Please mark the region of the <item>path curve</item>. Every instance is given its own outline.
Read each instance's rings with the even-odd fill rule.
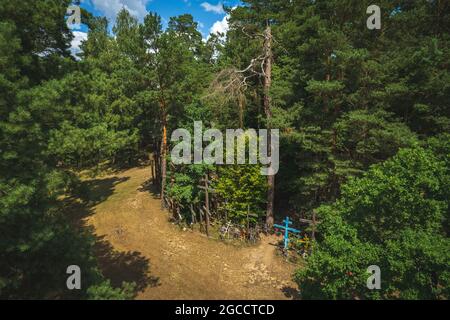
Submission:
[[[129,258],[118,258],[124,267],[131,270],[138,257],[145,262],[145,283],[139,283],[138,299],[285,299],[289,299],[296,286],[290,279],[295,267],[276,255],[274,243],[278,240],[273,237],[264,237],[259,245],[248,247],[238,247],[215,240],[208,239],[198,232],[184,231],[167,221],[167,213],[161,210],[159,200],[147,189],[143,187],[150,177],[150,170],[146,166],[95,179],[100,185],[104,180],[109,182],[110,194],[92,208],[92,214],[86,218],[85,223],[94,229],[97,237],[109,242],[113,250]],[[109,277],[119,276],[120,270],[111,271],[111,259],[101,265]]]

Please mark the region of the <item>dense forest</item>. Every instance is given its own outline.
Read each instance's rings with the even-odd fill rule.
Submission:
[[[167,196],[179,204],[177,220],[191,222],[191,208],[203,200],[202,178],[208,174],[217,194],[217,209],[238,225],[251,214],[251,225],[264,225],[267,230],[287,215],[309,219],[315,214],[319,222],[311,254],[293,276],[303,299],[449,299],[450,283],[449,197],[450,191],[450,2],[443,0],[376,0],[381,9],[382,29],[368,30],[366,9],[374,1],[358,0],[245,0],[241,6],[226,9],[230,17],[228,34],[213,34],[204,40],[191,14],[172,17],[164,29],[160,15],[150,12],[141,22],[123,8],[112,27],[106,19],[82,10],[82,21],[90,30],[76,58],[69,51],[73,36],[65,21],[69,0],[10,1],[0,0],[0,298],[32,298],[131,299],[132,282],[116,288],[101,272],[92,249],[92,237],[73,226],[64,209],[64,198],[80,196],[83,192],[79,172],[89,169],[97,172],[106,167],[128,167],[151,162],[163,207]],[[277,175],[260,176],[259,165],[171,165],[171,133],[179,127],[193,131],[194,121],[202,121],[205,128],[280,129],[280,163]],[[87,284],[81,291],[65,291],[66,268],[75,261],[82,267]],[[383,273],[383,287],[378,291],[365,288],[368,265],[379,265]]]

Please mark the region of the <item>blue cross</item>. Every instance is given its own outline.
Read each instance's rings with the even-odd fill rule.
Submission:
[[[302,231],[292,228],[290,228],[289,225],[293,223],[289,219],[289,217],[286,217],[283,221],[285,225],[284,226],[282,225],[274,224],[275,227],[280,228],[285,230],[284,239],[284,248],[286,249],[288,248],[289,238],[289,232],[295,233],[299,233]]]

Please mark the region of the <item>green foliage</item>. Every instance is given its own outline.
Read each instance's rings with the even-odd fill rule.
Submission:
[[[403,149],[393,158],[381,164],[373,166],[362,178],[352,179],[342,187],[342,196],[334,204],[320,207],[318,211],[321,222],[319,226],[319,239],[306,268],[297,272],[295,277],[299,284],[302,295],[306,298],[345,299],[353,298],[367,299],[390,298],[413,299],[448,299],[450,253],[448,249],[450,242],[446,235],[449,207],[449,182],[448,167],[430,151],[417,147],[413,149]],[[377,265],[381,268],[382,280],[381,290],[368,290],[365,285],[368,275],[365,270],[371,265]]]
[[[248,35],[261,34],[269,16],[274,38],[274,66],[271,92],[274,114],[273,123],[282,130],[280,171],[277,177],[277,199],[297,211],[306,212],[323,203],[335,200],[340,193],[340,187],[349,177],[359,176],[371,165],[385,160],[395,154],[400,148],[413,146],[418,138],[448,131],[448,113],[444,109],[450,93],[448,89],[448,68],[449,28],[442,25],[450,18],[448,6],[441,8],[435,3],[414,1],[407,4],[403,2],[381,1],[383,32],[375,32],[367,29],[365,12],[371,1],[267,1],[253,1],[245,1],[246,7],[231,11],[230,29],[221,62],[244,69],[253,58],[257,57],[262,40],[257,36],[251,39]],[[252,78],[246,93],[246,126],[260,125],[260,119],[256,116],[260,111],[252,104],[262,97],[257,81]]]
[[[256,165],[229,165],[220,167],[218,173],[218,178],[214,185],[215,190],[224,203],[222,209],[227,212],[227,216],[230,220],[243,225],[247,224],[247,214],[250,213],[249,218],[251,223],[259,222],[259,219],[265,215],[265,201],[267,190],[267,181],[266,176],[261,175],[260,170],[260,166]]]
[[[78,168],[95,165],[103,161],[113,159],[121,152],[125,152],[127,150],[131,150],[131,155],[137,148],[138,137],[136,132],[130,134],[126,131],[120,131],[116,132],[108,129],[106,124],[101,124],[91,128],[85,129],[74,127],[65,121],[62,125],[60,130],[53,132],[49,141],[49,154],[56,157],[63,165]]]
[[[370,113],[364,110],[357,110],[349,112],[336,121],[333,128],[336,132],[336,138],[335,155],[333,158],[335,165],[336,175],[342,176],[344,181],[346,177],[358,174],[367,169],[370,164],[377,163],[394,155],[399,148],[411,146],[417,144],[417,138],[405,124],[391,119],[388,114],[382,111]]]
[[[77,71],[78,66],[82,71],[84,66],[75,63],[69,56],[69,49],[72,36],[67,27],[64,17],[69,1],[0,1],[0,191],[0,297],[21,299],[38,298],[87,298],[87,289],[92,286],[102,288],[97,295],[111,291],[114,296],[129,297],[129,290],[112,289],[99,270],[93,252],[94,240],[90,234],[74,227],[60,196],[70,194],[79,184],[77,177],[70,170],[80,164],[91,165],[137,148],[137,133],[131,129],[132,124],[129,110],[132,106],[124,104],[112,108],[107,94],[115,84],[105,75],[101,76],[96,68],[87,74]],[[83,290],[75,292],[68,291],[65,283],[67,267],[75,263],[81,267],[83,274]],[[120,101],[128,101],[119,92]]]
[[[212,169],[211,166],[203,165],[187,165],[173,170],[168,170],[169,182],[167,188],[167,194],[176,201],[184,205],[185,205],[186,213],[190,216],[189,204],[197,204],[204,198],[203,191],[199,187],[201,179],[203,179],[206,173]]]
[[[93,300],[128,300],[134,297],[133,292],[135,288],[135,283],[124,283],[122,288],[112,288],[109,280],[108,280],[96,286],[91,286],[87,291],[88,299]]]

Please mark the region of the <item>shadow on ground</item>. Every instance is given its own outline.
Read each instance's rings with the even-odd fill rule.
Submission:
[[[81,197],[83,201],[88,202],[88,205],[93,206],[105,201],[113,194],[116,186],[121,183],[128,181],[131,178],[127,177],[118,178],[116,177],[111,177],[113,178],[95,179],[82,182],[81,193]]]
[[[129,177],[119,178],[115,177],[114,178],[95,179],[84,181],[81,186],[81,191],[79,195],[68,197],[63,200],[63,205],[64,211],[74,227],[80,229],[80,232],[84,233],[90,238],[94,240],[93,251],[100,269],[104,277],[110,281],[113,287],[122,287],[123,282],[133,282],[136,284],[134,295],[142,291],[149,286],[154,287],[159,285],[159,278],[154,276],[150,275],[150,261],[139,252],[135,251],[122,252],[115,250],[111,243],[103,236],[97,235],[95,229],[91,226],[87,224],[85,219],[95,213],[94,207],[103,202],[113,195],[117,185],[127,181]]]
[[[114,193],[115,187],[119,184],[127,181],[130,177],[125,177],[121,178],[113,177],[114,178],[95,179],[83,181],[76,189],[72,195],[68,196],[61,200],[62,207],[62,211],[66,213],[66,216],[72,224],[78,227],[82,227],[85,226],[84,219],[94,214],[93,207],[107,200]]]
[[[94,251],[98,260],[99,266],[104,276],[111,281],[111,284],[115,287],[121,287],[123,282],[134,282],[136,285],[136,293],[142,291],[149,286],[154,287],[160,285],[158,277],[151,276],[149,273],[150,265],[149,260],[136,251],[120,252],[115,250],[110,243],[103,237],[97,237]]]
[[[140,192],[147,192],[155,199],[160,199],[160,191],[158,187],[154,184],[153,179],[149,179],[145,183],[144,182],[138,190]]]
[[[298,290],[292,287],[284,287],[283,286],[282,291],[286,297],[291,299],[294,300],[300,300],[300,294]]]

